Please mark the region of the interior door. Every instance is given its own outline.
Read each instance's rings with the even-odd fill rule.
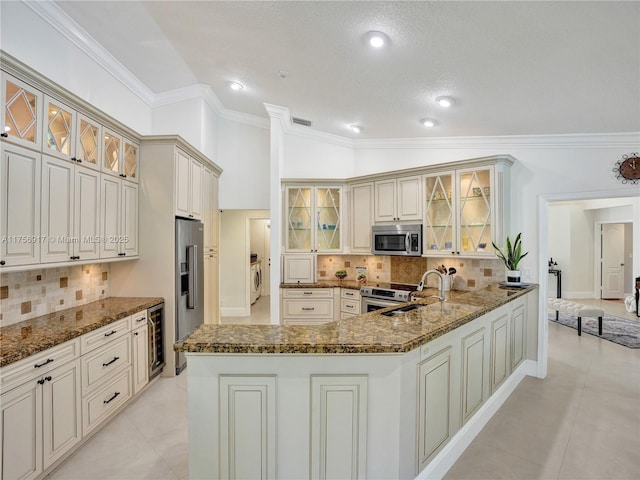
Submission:
[[[612,223],[612,224],[602,224],[602,243],[601,298],[622,298],[624,295],[624,224]]]

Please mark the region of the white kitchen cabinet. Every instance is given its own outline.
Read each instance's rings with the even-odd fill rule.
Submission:
[[[135,319],[137,315],[133,315],[134,321],[133,325],[135,329],[131,332],[132,352],[132,367],[133,395],[137,395],[147,384],[149,380],[149,348],[148,325],[146,317],[146,310],[143,316],[138,315],[137,319],[142,319],[142,322],[136,327]]]
[[[220,316],[219,311],[219,261],[218,252],[213,252],[205,253],[204,258],[204,323],[213,324],[219,323]]]
[[[313,254],[286,254],[282,256],[283,266],[282,282],[286,284],[304,284],[315,283],[316,279],[316,271],[317,255]]]
[[[441,447],[449,440],[453,433],[450,424],[450,420],[453,416],[452,407],[452,379],[453,375],[452,358],[452,347],[447,347],[421,362],[418,367],[418,471],[422,470]]]
[[[281,291],[281,309],[282,323],[286,325],[316,325],[334,321],[334,295],[333,288],[283,288]]]
[[[42,134],[42,126],[43,94],[31,85],[8,74],[3,71],[1,75],[2,86],[0,103],[3,109],[0,116],[1,136],[10,142],[27,148],[40,150]]]
[[[76,124],[77,114],[72,108],[45,94],[44,99],[44,110],[42,131],[44,132],[42,140],[42,153],[66,160],[75,160],[76,132]]]
[[[462,379],[461,383],[462,399],[462,422],[465,423],[480,407],[484,402],[488,396],[488,342],[485,328],[484,327],[462,338],[462,349],[461,353],[462,359]]]
[[[527,314],[527,296],[515,300],[511,303],[510,334],[510,347],[511,371],[513,371],[524,361],[526,352],[526,336]]]
[[[100,173],[67,161],[44,156],[42,164],[41,233],[43,240],[40,244],[41,254],[41,263],[62,262],[73,260],[91,260],[99,257],[99,229]]]
[[[102,139],[102,125],[81,113],[77,113],[76,129],[75,136],[75,161],[88,168],[99,171],[101,167],[102,151],[103,142]]]
[[[116,176],[137,183],[139,179],[139,148],[138,144],[115,132],[106,127],[103,128],[102,172],[107,174]]]
[[[508,178],[505,171],[511,163],[503,162],[493,162],[494,164],[460,169],[425,175],[425,201],[424,250],[425,254],[438,256],[449,255],[459,255],[481,257],[495,257],[491,242],[502,242],[508,228],[506,223],[508,219]]]
[[[510,341],[509,330],[510,312],[503,308],[496,312],[495,317],[491,323],[491,346],[490,369],[490,386],[492,395],[498,387],[504,382],[511,372],[510,367]]]
[[[286,232],[285,241],[285,251],[290,252],[309,252],[336,253],[342,251],[342,186],[304,186],[294,185],[285,187],[285,203],[286,215],[285,228]]]
[[[197,219],[202,219],[202,209],[203,201],[202,197],[203,185],[203,165],[196,159],[191,157],[181,150],[177,148],[176,153],[176,163],[175,170],[176,174],[175,191],[175,215],[180,216]]]
[[[374,197],[375,209],[375,222],[406,221],[411,220],[422,221],[422,183],[421,176],[411,176],[409,177],[401,177],[375,181],[375,193]]]
[[[365,182],[367,183],[354,184],[350,186],[351,198],[351,213],[350,217],[351,227],[351,252],[356,253],[363,253],[370,254],[372,250],[371,228],[374,222],[374,182]]]
[[[77,444],[81,439],[80,406],[80,383],[79,344],[78,340],[73,340],[2,368],[0,372],[4,392],[0,398],[0,449],[3,453],[0,471],[0,479],[28,478],[35,478]]]
[[[15,266],[36,264],[40,262],[40,204],[41,182],[41,155],[30,150],[2,142],[1,146],[0,185],[0,197],[3,201],[0,205],[0,236],[3,240],[0,244],[0,266]]]
[[[109,175],[101,174],[100,216],[101,220],[100,233],[100,258],[115,258],[129,256],[133,257],[138,255],[138,186],[125,180],[115,178]]]
[[[360,291],[352,289],[345,288],[341,288],[340,297],[340,318],[343,319],[360,314],[361,312],[361,302]]]

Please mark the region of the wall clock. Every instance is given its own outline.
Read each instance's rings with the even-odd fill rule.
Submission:
[[[626,155],[628,154],[623,155],[621,159],[617,161],[613,170],[617,179],[621,180],[623,184],[629,183],[636,184],[640,182],[640,157],[637,152]]]

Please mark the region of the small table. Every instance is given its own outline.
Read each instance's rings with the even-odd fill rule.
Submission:
[[[557,279],[557,298],[561,298],[561,269],[549,268],[548,272],[549,274],[553,274]],[[556,311],[556,321],[560,320],[559,319],[559,313],[560,312]]]

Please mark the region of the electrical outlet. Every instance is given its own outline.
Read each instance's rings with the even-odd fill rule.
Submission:
[[[531,280],[532,275],[532,271],[531,268],[525,268],[523,274],[524,272],[524,278],[528,280]]]

